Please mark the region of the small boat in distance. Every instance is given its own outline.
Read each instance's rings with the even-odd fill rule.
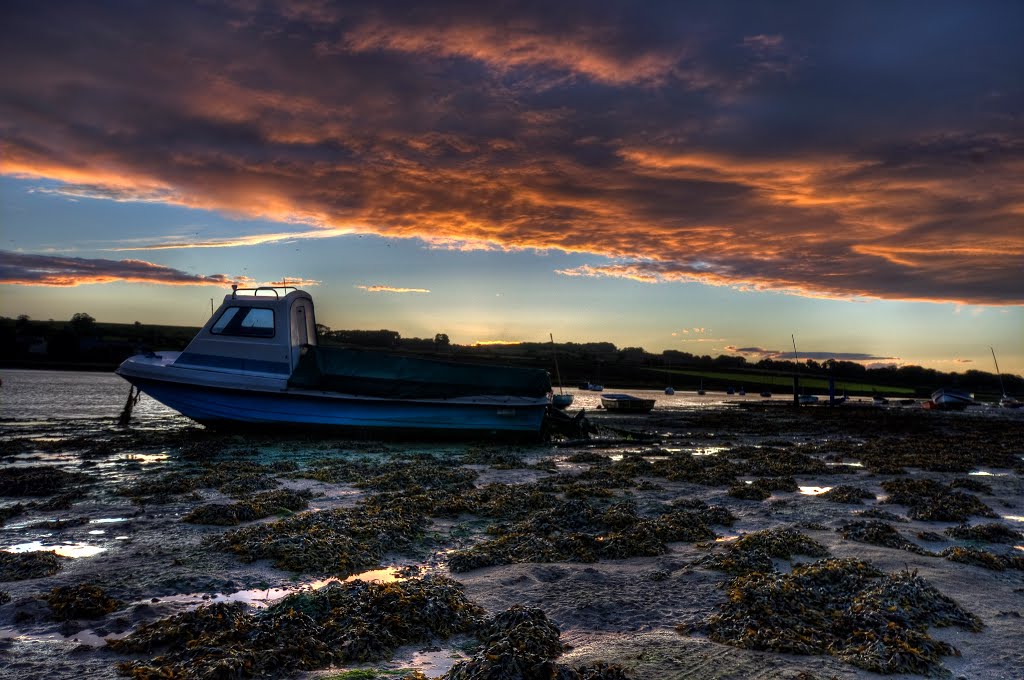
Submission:
[[[651,411],[656,403],[654,399],[642,398],[627,394],[607,394],[601,396],[601,404],[605,410],[613,412],[646,413]]]
[[[769,391],[761,391],[760,396],[767,399],[772,397],[772,393]]]
[[[935,408],[943,410],[962,410],[969,406],[977,404],[972,394],[957,388],[940,388],[932,393],[930,401],[924,403],[930,408]]]
[[[700,385],[697,391],[696,392],[697,395],[704,395],[707,393],[706,392],[703,387],[703,380],[700,380]]]
[[[802,405],[815,404],[820,400],[816,395],[800,394],[797,398],[798,403]]]
[[[664,389],[664,393],[667,395],[674,395],[675,391],[673,387],[669,386]]]
[[[551,384],[547,370],[470,364],[376,350],[318,346],[313,301],[309,293],[293,288],[234,288],[184,351],[141,354],[126,359],[116,371],[138,390],[201,424],[213,426],[331,426],[383,433],[412,432],[539,435],[550,400]]]
[[[726,390],[726,394],[729,395],[734,395],[735,391],[733,387],[729,386]]]
[[[741,386],[739,389],[737,394],[740,396],[745,396],[746,394],[745,388]]]

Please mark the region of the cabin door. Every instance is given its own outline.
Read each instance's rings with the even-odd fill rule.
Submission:
[[[299,299],[293,303],[291,313],[291,366],[293,371],[299,360],[303,345],[316,345],[315,323],[312,305],[308,300]]]

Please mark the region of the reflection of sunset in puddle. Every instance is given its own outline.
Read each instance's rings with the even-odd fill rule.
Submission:
[[[830,491],[832,487],[827,486],[823,487],[815,486],[799,486],[799,492],[801,495],[816,496]]]
[[[132,453],[134,454],[126,454],[122,460],[129,462],[148,463],[157,463],[166,462],[170,456],[166,453],[150,454]]]
[[[1024,522],[1024,516],[1006,515],[1002,518],[1011,521],[1020,522]]]
[[[740,537],[737,535],[728,535],[726,536],[722,536],[715,539],[715,543],[720,543],[731,542],[736,540]]]
[[[1007,476],[1007,473],[995,473],[985,470],[978,470],[967,473],[971,476],[979,476],[1002,477]]]
[[[105,548],[81,543],[71,543],[51,545],[44,545],[39,540],[15,545],[2,550],[13,553],[20,553],[42,551],[51,551],[61,556],[72,558],[79,558],[90,557],[105,551]]]
[[[294,587],[255,589],[242,590],[227,594],[218,593],[213,595],[197,593],[175,595],[159,598],[163,602],[172,602],[201,604],[212,603],[243,602],[258,608],[265,607],[289,595],[306,590],[318,590],[332,583],[345,583],[355,581],[382,583],[396,582],[405,579],[394,566],[373,570],[352,575],[343,580],[338,578],[330,578],[314,581]]]

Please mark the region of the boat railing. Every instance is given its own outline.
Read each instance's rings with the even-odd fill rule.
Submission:
[[[262,294],[268,295],[272,292],[276,299],[281,297],[280,291],[294,291],[299,290],[293,286],[264,286],[253,288],[238,288],[234,285],[231,290],[233,290],[232,297],[236,297],[240,294],[255,296],[259,296]]]

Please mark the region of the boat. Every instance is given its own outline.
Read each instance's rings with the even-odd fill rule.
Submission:
[[[932,405],[927,408],[935,408],[945,410],[962,410],[968,406],[977,404],[972,395],[963,390],[956,388],[940,388],[932,393],[930,402],[925,402]]]
[[[737,394],[740,396],[744,396],[747,394],[746,393],[745,389],[741,386],[739,389]]]
[[[553,334],[549,334],[552,346],[552,350],[553,356],[559,388],[559,394],[553,394],[551,404],[555,409],[564,410],[573,403],[574,397],[570,394],[565,394],[562,388],[562,384],[557,359],[557,355],[553,338]]]
[[[664,389],[664,393],[667,395],[674,395],[675,391],[673,387],[669,386]]]
[[[604,389],[603,385],[590,383],[587,389],[591,391],[602,392]]]
[[[642,398],[627,394],[606,394],[601,396],[601,404],[606,411],[637,413],[646,413],[651,411],[656,403],[654,399]]]
[[[994,350],[994,348],[990,347],[1000,384],[1000,390],[1002,395],[998,403],[1000,407],[1007,408],[1021,408],[1024,404],[1024,403],[1011,396],[1007,395]]]
[[[761,391],[760,396],[767,399],[772,397],[772,393],[769,391]]]
[[[704,395],[707,393],[706,392],[703,387],[703,380],[701,380],[700,383],[698,390],[696,392],[697,395]]]
[[[733,387],[729,386],[726,390],[726,394],[729,395],[734,395],[735,391]]]
[[[390,351],[318,346],[313,300],[309,293],[290,287],[239,288],[235,286],[184,351],[139,354],[124,361],[116,372],[138,390],[201,424],[215,427],[250,426],[333,426],[380,433],[486,434],[539,435],[550,399],[551,385],[547,370],[478,365],[399,354]]]
[[[881,406],[889,404],[889,400],[883,396],[877,395],[872,396],[872,402],[874,405]]]
[[[816,395],[800,394],[797,398],[798,403],[802,405],[815,404],[820,400]]]

